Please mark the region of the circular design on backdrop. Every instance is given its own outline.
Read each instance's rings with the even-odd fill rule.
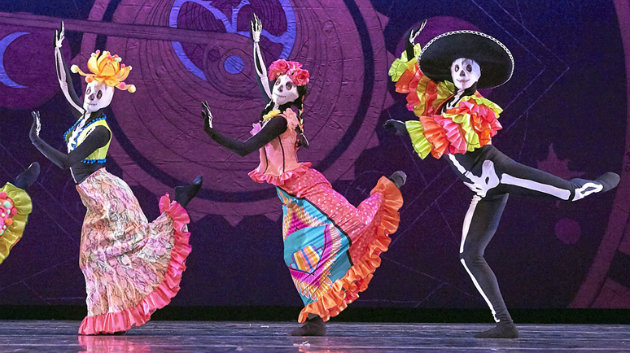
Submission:
[[[224,67],[227,72],[231,74],[236,74],[241,73],[245,65],[243,59],[239,56],[229,56],[224,62]]]
[[[50,100],[60,90],[55,70],[53,49],[51,44],[53,35],[52,31],[33,27],[21,28],[17,31],[15,26],[0,25],[0,106],[13,109],[28,109],[39,106]],[[63,47],[64,55],[69,55],[69,48]],[[25,59],[28,63],[27,67],[23,66]]]
[[[182,1],[176,13],[172,2],[161,0],[152,0],[143,4],[156,10],[150,15],[133,11],[132,0],[122,0],[113,14],[117,22],[148,26],[159,25],[167,20],[181,29],[202,31],[208,35],[208,43],[168,42],[108,37],[106,46],[109,51],[122,57],[124,63],[135,67],[128,80],[139,88],[135,94],[118,93],[111,104],[115,117],[110,124],[116,136],[109,151],[129,182],[142,181],[142,186],[158,195],[178,184],[192,180],[198,173],[206,176],[203,188],[191,207],[207,214],[234,215],[255,215],[272,212],[269,202],[277,199],[275,190],[267,185],[253,183],[246,174],[258,165],[258,153],[241,158],[217,145],[203,133],[200,102],[207,99],[215,118],[215,127],[227,135],[243,140],[248,138],[251,125],[257,122],[266,103],[258,86],[252,58],[252,45],[249,36],[249,21],[254,12],[262,19],[264,31],[261,40],[261,49],[267,65],[288,53],[288,59],[301,61],[312,76],[305,105],[305,129],[312,148],[300,150],[301,161],[310,161],[332,181],[341,178],[352,178],[353,163],[370,142],[386,97],[387,57],[382,50],[375,56],[373,48],[384,48],[382,30],[366,26],[366,21],[378,21],[377,16],[366,1],[361,1],[361,12],[355,2],[347,1],[333,5],[335,11],[315,0],[292,3],[285,1],[242,1],[235,7],[232,2],[213,2],[210,9],[207,2]],[[80,53],[84,58],[90,53]]]
[[[14,88],[26,88],[26,86],[21,85],[16,82],[8,75],[4,66],[5,53],[9,45],[16,39],[24,35],[29,34],[28,32],[14,32],[0,39],[0,83],[6,86]]]
[[[175,0],[171,7],[169,15],[169,27],[176,28],[183,28],[239,35],[249,39],[250,35],[249,28],[249,19],[251,19],[251,5],[249,0],[241,0],[237,6],[225,6],[234,2],[219,1],[211,2],[200,0]],[[267,7],[261,12],[262,16],[273,21],[264,26],[261,35],[261,40],[275,44],[276,53],[278,58],[287,59],[292,50],[295,43],[296,31],[295,14],[292,6],[288,0],[276,0],[276,3],[268,2]],[[200,78],[207,80],[199,64],[199,59],[195,50],[195,46],[185,45],[179,42],[172,42],[176,55],[189,71]],[[237,56],[242,63],[246,59],[250,59],[249,56]],[[284,15],[282,19],[279,15]]]
[[[579,240],[582,232],[580,224],[576,221],[570,218],[564,218],[559,220],[558,220],[554,227],[554,232],[557,238],[564,243],[570,245],[576,244]]]

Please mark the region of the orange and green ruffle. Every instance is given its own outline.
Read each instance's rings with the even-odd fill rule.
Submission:
[[[454,93],[455,89],[454,85],[449,81],[443,81],[439,82],[433,81],[423,74],[418,65],[417,58],[421,51],[421,46],[417,43],[414,47],[414,58],[408,59],[405,51],[402,53],[401,58],[394,60],[388,73],[396,84],[396,91],[400,93],[406,93],[407,105],[408,110],[413,111],[416,116],[428,115],[436,113],[441,104],[446,100]]]
[[[415,150],[422,159],[430,154],[438,159],[444,154],[466,153],[480,147],[491,143],[491,138],[502,128],[497,119],[502,110],[499,106],[476,93],[475,95],[463,97],[456,107],[447,110],[443,114],[421,115],[418,121],[406,121],[406,127]]]

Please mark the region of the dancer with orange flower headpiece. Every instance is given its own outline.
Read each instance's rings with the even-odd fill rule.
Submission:
[[[398,211],[403,202],[399,189],[405,182],[406,175],[401,171],[394,172],[390,178],[381,177],[369,196],[357,207],[353,206],[340,194],[333,189],[329,181],[309,163],[298,163],[297,153],[298,149],[309,145],[304,135],[303,104],[310,73],[295,61],[277,60],[270,66],[268,76],[260,51],[259,42],[262,25],[256,15],[251,23],[255,63],[261,86],[269,102],[251,132],[253,136],[245,142],[240,142],[223,135],[213,127],[213,117],[207,103],[203,102],[204,129],[213,140],[242,156],[258,150],[260,155],[260,165],[248,175],[256,182],[270,184],[276,187],[278,196],[284,205],[283,233],[285,262],[304,305],[297,321],[305,324],[290,333],[295,336],[322,336],[326,331],[324,322],[340,313],[366,289],[375,271],[380,265],[380,254],[386,251],[390,242],[389,235],[396,231],[399,221]],[[271,90],[269,80],[275,82]],[[298,108],[297,116],[292,107]]]
[[[31,140],[38,150],[61,169],[70,169],[78,192],[87,210],[82,229],[79,262],[86,284],[88,314],[82,322],[79,330],[79,334],[102,334],[122,332],[147,322],[154,311],[167,305],[177,293],[187,257],[191,250],[187,228],[189,217],[184,207],[195,196],[201,185],[201,176],[191,184],[175,188],[175,199],[171,202],[167,194],[160,199],[159,207],[162,214],[156,219],[149,223],[132,191],[124,181],[106,171],[105,164],[112,133],[106,122],[104,111],[110,104],[114,94],[114,87],[133,93],[137,88],[124,82],[132,68],[121,63],[121,58],[106,51],[93,53],[88,62],[89,74],[84,73],[76,66],[72,65],[72,71],[85,77],[87,84],[83,105],[79,101],[61,52],[64,31],[63,24],[55,36],[55,59],[59,83],[77,121],[64,135],[68,153],[63,153],[48,145],[39,135],[41,125],[39,112],[33,112],[34,121],[30,133]]]

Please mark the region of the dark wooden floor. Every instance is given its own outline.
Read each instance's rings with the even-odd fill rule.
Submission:
[[[76,334],[79,323],[72,321],[0,321],[0,352],[319,352],[630,352],[630,325],[520,325],[521,338],[514,340],[482,340],[471,337],[475,332],[488,328],[488,324],[426,324],[372,323],[329,323],[327,337],[290,337],[285,334],[297,324],[282,322],[215,322],[153,321],[144,326],[130,330],[126,336],[80,336]]]

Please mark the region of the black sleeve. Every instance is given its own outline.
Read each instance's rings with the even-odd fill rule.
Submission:
[[[402,136],[409,136],[409,134],[406,128],[406,126],[405,122],[398,120],[390,119],[389,118],[384,125],[384,127],[387,132]]]
[[[287,130],[287,123],[286,118],[279,116],[273,118],[264,126],[260,132],[243,142],[231,138],[226,136],[212,128],[207,128],[206,131],[211,138],[221,145],[241,156],[245,156],[252,152],[257,150]]]
[[[414,44],[412,43],[408,40],[406,40],[405,43],[406,49],[405,49],[408,61],[414,58],[415,56],[414,48]]]
[[[61,62],[59,62],[57,57],[55,54],[56,68],[57,72],[58,80],[60,80],[59,70],[64,70],[66,79],[66,83],[68,88],[68,92],[71,98],[77,106],[81,107],[82,104],[77,94],[73,84],[71,73],[62,55],[60,55],[61,59]],[[75,117],[78,118],[84,113],[79,111],[78,111],[70,104],[70,109]]]
[[[54,164],[63,169],[67,169],[86,158],[96,150],[106,145],[110,138],[110,131],[104,127],[100,126],[94,129],[79,146],[68,154],[63,153],[57,150],[48,144],[38,136],[32,133],[30,137],[32,142],[39,151]]]

